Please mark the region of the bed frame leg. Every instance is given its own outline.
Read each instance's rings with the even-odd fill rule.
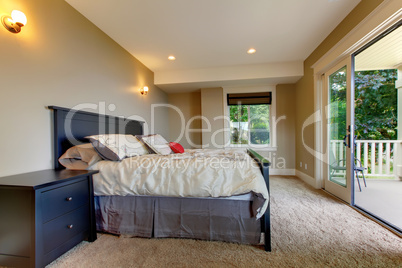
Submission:
[[[265,251],[270,252],[271,252],[271,237],[270,218],[270,205],[269,203],[267,210],[264,215],[263,218],[262,223],[264,231],[264,247]]]

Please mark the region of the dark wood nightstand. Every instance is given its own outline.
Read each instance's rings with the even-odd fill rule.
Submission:
[[[63,170],[44,170],[40,171],[0,178],[0,265],[18,267],[43,267],[51,262],[83,240],[96,241],[96,225],[95,220],[92,175],[99,171]]]

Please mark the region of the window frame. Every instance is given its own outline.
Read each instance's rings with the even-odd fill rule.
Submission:
[[[257,149],[261,151],[277,151],[276,134],[276,126],[274,122],[276,121],[276,86],[269,85],[265,86],[250,86],[228,87],[223,87],[223,101],[224,115],[226,119],[224,122],[224,127],[225,129],[224,134],[225,144],[225,148],[246,148]],[[271,105],[269,105],[269,109],[270,117],[269,115],[270,138],[270,144],[230,144],[230,118],[229,105],[227,105],[227,94],[234,93],[256,93],[258,92],[271,92],[271,99],[272,97]]]

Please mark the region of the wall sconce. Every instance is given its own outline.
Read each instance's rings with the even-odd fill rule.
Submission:
[[[140,89],[141,96],[142,95],[147,95],[147,94],[149,90],[147,86],[146,86]]]
[[[16,10],[14,10],[11,12],[11,16],[5,15],[1,17],[1,20],[4,27],[9,31],[13,33],[18,33],[21,31],[21,27],[22,27],[27,24],[27,19],[24,13],[20,11]]]

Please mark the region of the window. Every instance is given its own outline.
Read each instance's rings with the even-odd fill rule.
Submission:
[[[230,119],[230,144],[234,145],[238,144],[243,145],[263,145],[268,146],[271,144],[270,140],[270,107],[272,96],[271,92],[258,92],[256,93],[248,93],[228,94],[227,97],[228,112]]]
[[[258,105],[229,105],[230,123],[230,144],[260,145],[270,145],[270,109],[268,104],[262,104]]]

